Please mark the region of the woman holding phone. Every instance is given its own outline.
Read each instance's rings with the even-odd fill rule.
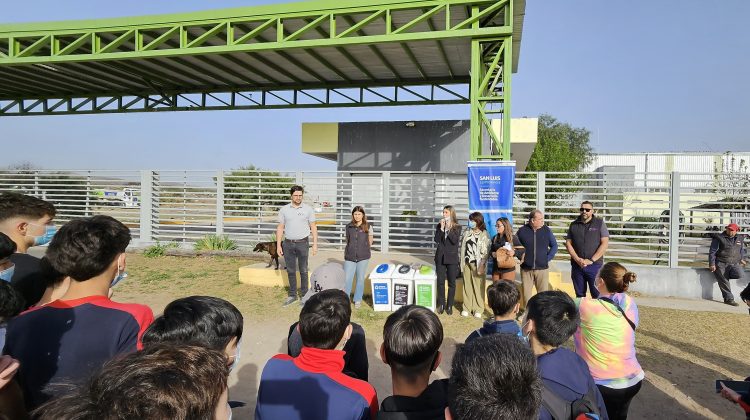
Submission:
[[[452,315],[455,295],[456,279],[459,268],[459,258],[458,249],[460,241],[461,229],[457,222],[455,210],[451,205],[443,207],[442,218],[436,226],[435,235],[434,239],[437,246],[435,257],[437,284],[436,309],[438,314],[442,314],[444,310],[448,315]],[[445,281],[448,280],[448,288],[447,305],[445,301]]]

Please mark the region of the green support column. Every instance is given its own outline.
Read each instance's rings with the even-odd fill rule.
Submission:
[[[473,39],[471,46],[470,112],[470,160],[510,160],[510,85],[512,70],[512,36],[501,38]],[[494,146],[495,153],[488,155],[483,155],[484,140],[487,135]],[[491,124],[491,117],[502,119],[502,136],[494,131]]]

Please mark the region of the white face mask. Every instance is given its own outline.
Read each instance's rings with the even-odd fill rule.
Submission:
[[[237,345],[236,346],[236,351],[234,356],[234,360],[229,370],[232,371],[237,367],[240,359],[241,353],[241,341],[238,341]],[[231,416],[231,410],[230,412],[230,418]]]
[[[7,281],[5,282],[10,282],[14,274],[15,269],[15,265],[11,265],[10,267],[2,271],[0,271],[0,280]]]
[[[529,346],[530,346],[530,338],[531,331],[529,331],[521,337],[524,342]],[[522,335],[524,330],[528,324],[528,321],[527,321],[522,325],[521,329]]]

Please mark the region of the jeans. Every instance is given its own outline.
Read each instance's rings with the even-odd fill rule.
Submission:
[[[731,291],[730,282],[726,277],[727,273],[727,269],[731,264],[723,263],[725,262],[716,261],[716,268],[713,274],[715,276],[724,301],[727,302],[734,301],[734,297]]]
[[[356,303],[362,301],[362,298],[364,290],[364,281],[369,262],[369,258],[368,260],[362,260],[357,262],[345,260],[344,263],[344,269],[346,277],[345,287],[345,291],[349,297],[352,290],[352,283],[356,273],[356,279],[357,279],[355,292],[353,301]]]
[[[630,387],[622,389],[615,389],[600,385],[597,386],[601,394],[606,407],[607,413],[610,420],[626,420],[630,403],[635,395],[639,392],[642,385],[642,380],[636,384]]]
[[[459,269],[458,264],[436,264],[437,290],[436,303],[437,307],[442,306],[446,308],[452,307],[454,303],[456,286],[456,280]],[[445,282],[447,280],[448,286],[447,305],[445,302]]]
[[[285,240],[281,243],[288,276],[289,284],[289,289],[288,296],[292,297],[296,297],[296,291],[297,287],[296,274],[297,269],[299,266],[300,278],[300,296],[302,297],[308,292],[308,268],[309,240],[298,242],[294,242]]]
[[[602,266],[602,262],[592,264],[582,268],[576,262],[571,262],[571,279],[576,293],[576,297],[585,297],[587,285],[592,298],[598,298],[599,292],[595,285],[597,275]]]

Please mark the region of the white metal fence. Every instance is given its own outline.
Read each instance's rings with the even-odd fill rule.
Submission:
[[[344,229],[353,206],[362,204],[375,227],[375,248],[387,252],[432,253],[434,227],[444,205],[454,205],[462,221],[466,220],[468,209],[467,181],[465,174],[386,172],[275,172],[250,170],[218,171],[34,171],[0,171],[0,190],[26,193],[51,201],[58,207],[58,222],[95,214],[107,214],[119,219],[129,226],[140,244],[175,242],[190,244],[209,234],[225,235],[244,247],[271,240],[276,228],[278,208],[289,201],[289,187],[294,184],[304,185],[306,201],[316,209],[321,248],[342,249],[344,240]],[[627,167],[611,168],[606,172],[570,173],[518,173],[515,187],[514,218],[516,228],[525,222],[526,214],[535,207],[541,209],[560,244],[559,258],[565,258],[564,235],[568,225],[577,215],[580,201],[590,200],[607,223],[611,236],[607,258],[631,263],[676,266],[706,265],[710,235],[732,222],[750,227],[750,179],[747,173],[638,173]]]

